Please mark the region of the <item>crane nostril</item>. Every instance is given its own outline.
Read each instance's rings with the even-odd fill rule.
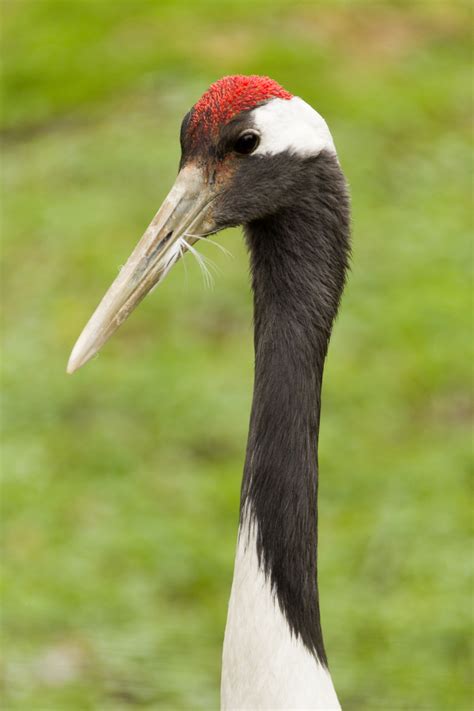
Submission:
[[[163,239],[157,244],[155,246],[151,245],[151,250],[146,255],[147,264],[157,255],[162,248],[171,238],[173,234],[173,230],[169,231]]]
[[[171,231],[167,233],[163,239],[161,241],[159,245],[161,247],[165,245],[171,238],[173,234],[173,230],[171,230]]]

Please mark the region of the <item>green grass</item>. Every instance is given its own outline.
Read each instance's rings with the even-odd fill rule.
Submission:
[[[230,261],[210,244],[200,247],[219,267],[214,290],[205,290],[197,267],[188,257],[138,310],[97,359],[71,379],[64,372],[69,351],[83,325],[170,187],[179,161],[178,129],[182,117],[209,83],[225,73],[268,73],[317,107],[330,123],[352,191],[354,228],[353,268],[331,345],[325,380],[321,441],[320,578],[324,628],[332,673],[344,707],[352,711],[405,710],[468,711],[472,706],[470,635],[471,598],[468,477],[473,465],[470,438],[473,341],[470,309],[472,208],[470,190],[469,7],[459,2],[216,3],[3,0],[4,155],[2,168],[4,445],[2,462],[4,708],[15,710],[217,709],[221,646],[232,571],[240,482],[252,388],[251,300],[246,257],[239,229],[218,237],[235,256]]]

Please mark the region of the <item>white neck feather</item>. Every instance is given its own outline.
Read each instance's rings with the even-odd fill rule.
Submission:
[[[221,706],[224,711],[262,711],[291,710],[332,711],[340,707],[329,673],[291,632],[270,584],[259,564],[256,546],[256,522],[249,523],[249,517],[245,516],[239,532],[232,589],[230,598],[224,644],[221,690]]]

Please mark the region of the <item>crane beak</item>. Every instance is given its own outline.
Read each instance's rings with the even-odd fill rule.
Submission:
[[[182,168],[173,187],[126,263],[96,309],[73,348],[67,367],[67,373],[73,373],[93,357],[113,334],[151,289],[161,281],[187,248],[195,242],[199,236],[216,230],[212,215],[212,204],[217,192],[207,181],[202,170],[191,164]]]

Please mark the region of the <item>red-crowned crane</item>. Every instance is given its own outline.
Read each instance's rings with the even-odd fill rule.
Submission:
[[[197,240],[229,226],[243,225],[250,255],[254,298],[255,351],[254,393],[241,495],[239,532],[224,644],[221,691],[222,708],[251,711],[283,709],[340,709],[328,669],[321,628],[317,581],[317,542],[318,436],[323,368],[331,332],[344,285],[349,251],[350,211],[346,185],[327,124],[313,108],[269,78],[258,76],[229,76],[214,83],[186,115],[181,126],[182,157],[176,182],[130,257],[88,323],[71,353],[68,370],[71,374],[95,354],[145,296]]]

